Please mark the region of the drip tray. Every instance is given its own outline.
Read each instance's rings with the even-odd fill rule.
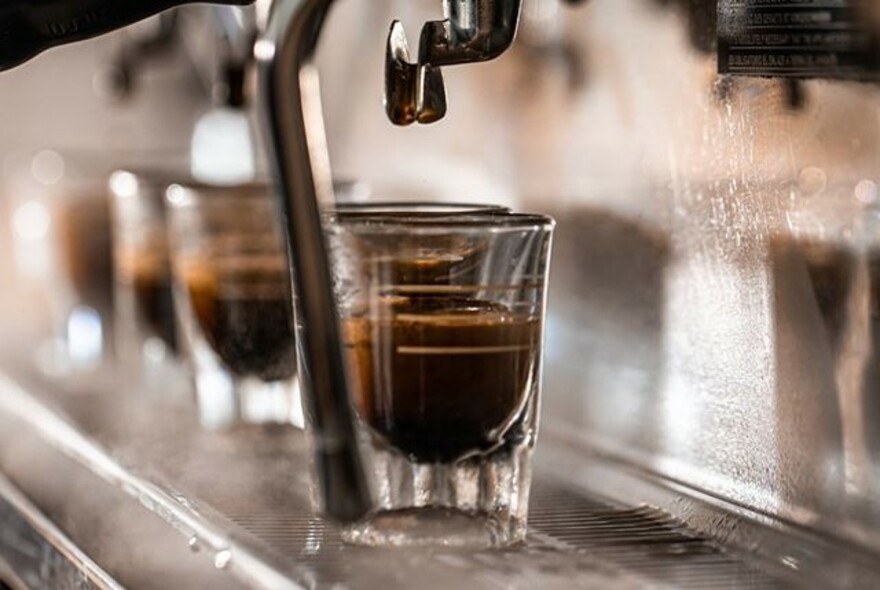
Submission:
[[[772,552],[741,551],[742,546],[796,546],[815,558],[817,569],[824,569],[822,556],[853,556],[845,548],[808,542],[802,535],[787,545],[784,529],[754,533],[775,541],[761,544],[744,535],[737,543],[723,543],[681,519],[683,514],[715,513],[731,519],[718,508],[657,484],[554,439],[552,425],[545,425],[536,464],[528,540],[525,546],[503,551],[470,552],[415,549],[375,549],[344,546],[336,529],[311,512],[307,445],[301,432],[285,427],[210,433],[198,430],[186,393],[169,388],[160,396],[120,390],[113,374],[99,374],[52,384],[35,374],[20,374],[0,378],[0,467],[9,488],[32,504],[30,520],[0,511],[0,532],[14,520],[20,530],[27,522],[55,552],[33,552],[36,563],[46,555],[73,555],[71,543],[88,558],[91,585],[106,579],[128,588],[483,588],[487,589],[576,588],[748,588],[827,587],[827,578],[807,576]],[[877,578],[876,561],[868,555],[848,561],[846,582],[854,587]],[[21,570],[22,555],[0,534],[0,573],[14,554]],[[55,528],[39,525],[40,518],[52,523]],[[39,562],[26,570],[40,572]]]
[[[533,492],[530,521],[530,534],[525,547],[501,552],[435,554],[430,558],[443,564],[454,574],[465,573],[470,586],[492,588],[640,588],[661,585],[679,588],[785,588],[792,585],[771,575],[756,564],[732,555],[660,509],[645,506],[634,508],[618,507],[595,498],[546,481],[538,481]],[[336,532],[320,520],[306,515],[281,517],[240,514],[230,511],[230,519],[269,550],[281,555],[298,555],[299,562],[317,571],[323,583],[359,587],[360,572],[351,566],[358,560],[375,558],[375,551],[345,547]],[[321,552],[314,552],[316,539],[321,539]],[[438,587],[449,587],[449,579],[438,582]],[[406,580],[401,578],[401,587],[407,587]]]

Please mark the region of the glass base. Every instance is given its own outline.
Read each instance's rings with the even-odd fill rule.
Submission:
[[[363,520],[343,529],[343,539],[350,544],[373,546],[399,546],[464,548],[481,549],[506,547],[524,541],[526,534],[531,468],[532,437],[516,437],[495,450],[449,463],[416,463],[374,438],[371,448],[371,465],[374,471],[376,511]]]
[[[291,424],[298,428],[304,428],[304,421],[299,380],[296,374],[288,379],[268,382],[253,376],[238,376],[228,371],[205,343],[199,342],[191,348],[199,420],[202,427],[208,430],[222,430],[246,424]]]
[[[348,527],[343,532],[343,539],[348,543],[366,546],[437,547],[481,549],[506,547],[525,541],[526,523],[518,519],[481,512],[472,513],[445,507],[422,507],[380,512],[364,521]]]

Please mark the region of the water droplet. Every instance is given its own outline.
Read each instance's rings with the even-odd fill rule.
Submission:
[[[188,544],[190,550],[194,553],[200,551],[201,548],[198,537],[194,536],[189,539]]]
[[[222,550],[215,555],[214,564],[217,569],[223,569],[227,568],[232,559],[232,555],[231,551],[227,550]]]

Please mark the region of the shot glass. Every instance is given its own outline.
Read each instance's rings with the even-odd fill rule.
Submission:
[[[293,307],[288,261],[283,244],[275,201],[266,185],[255,184],[235,187],[215,187],[200,185],[173,185],[167,189],[166,201],[169,206],[169,232],[175,301],[187,356],[192,366],[200,421],[208,429],[224,428],[243,423],[291,423],[301,427],[303,422],[297,375]]]
[[[327,229],[354,406],[370,459],[378,508],[368,518],[344,530],[346,541],[357,544],[486,547],[508,546],[525,539],[531,471],[530,463],[537,432],[547,276],[554,221],[544,216],[481,212],[441,216],[367,215],[339,210]]]
[[[114,275],[115,346],[119,363],[128,374],[135,374],[151,382],[157,374],[166,374],[165,368],[171,368],[177,356],[179,342],[175,317],[164,198],[165,189],[171,182],[171,174],[119,170],[112,174],[109,181],[113,232]]]

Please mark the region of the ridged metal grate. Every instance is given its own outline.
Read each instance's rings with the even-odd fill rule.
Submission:
[[[621,507],[545,481],[534,488],[530,516],[530,535],[526,547],[513,551],[479,552],[466,555],[435,557],[439,561],[454,559],[463,567],[498,574],[486,584],[474,584],[481,587],[531,587],[525,580],[539,581],[543,587],[635,588],[641,587],[782,589],[790,587],[789,583],[724,550],[663,511],[648,506]],[[240,511],[225,510],[231,520],[274,554],[294,561],[315,571],[315,587],[361,587],[358,560],[351,558],[365,551],[346,547],[333,527],[306,512],[298,514],[244,514]],[[374,559],[395,559],[388,553],[382,553]],[[511,586],[503,581],[507,574],[515,584]],[[579,578],[584,571],[592,575]]]
[[[650,580],[652,584],[659,583],[680,588],[788,588],[789,584],[724,551],[717,545],[702,537],[668,514],[653,507],[618,508],[567,489],[541,486],[536,489],[530,512],[530,525],[536,532],[573,551],[585,551],[607,563]]]

